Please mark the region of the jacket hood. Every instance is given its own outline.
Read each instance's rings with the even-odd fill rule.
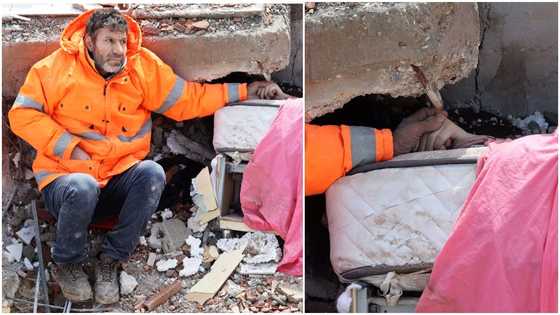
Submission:
[[[64,51],[71,54],[75,54],[79,52],[80,47],[84,41],[84,37],[86,30],[86,26],[90,16],[94,13],[95,9],[91,9],[83,13],[70,22],[66,27],[61,35],[60,44]],[[130,16],[123,14],[128,25],[127,44],[127,57],[131,57],[139,51],[141,47],[142,37],[141,30],[137,22]]]

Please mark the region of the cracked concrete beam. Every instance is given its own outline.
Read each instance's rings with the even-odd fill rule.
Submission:
[[[445,84],[454,83],[468,76],[478,63],[478,49],[480,38],[480,27],[477,5],[472,3],[355,3],[335,6],[319,7],[315,14],[306,14],[306,120],[320,116],[341,107],[354,97],[366,94],[389,94],[394,97],[401,96],[417,96],[424,94],[424,90],[416,78],[410,64],[418,65],[429,80],[434,82],[440,90]]]

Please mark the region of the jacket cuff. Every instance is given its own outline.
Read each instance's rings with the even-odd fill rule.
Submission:
[[[64,160],[69,160],[73,151],[75,147],[79,144],[80,140],[78,137],[72,135],[66,131],[62,131],[59,135],[55,140],[51,141],[51,143],[47,149],[51,156]]]
[[[225,99],[225,103],[232,103],[238,101],[242,101],[247,99],[247,84],[245,83],[226,83],[225,86],[226,95]]]

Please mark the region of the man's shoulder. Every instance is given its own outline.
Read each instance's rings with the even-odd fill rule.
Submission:
[[[36,62],[32,67],[36,69],[46,69],[44,68],[52,69],[56,67],[63,67],[69,64],[67,63],[75,57],[63,51],[63,49],[59,48],[54,51],[48,55]]]

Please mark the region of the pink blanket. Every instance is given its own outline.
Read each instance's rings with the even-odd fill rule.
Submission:
[[[479,161],[477,178],[467,199],[452,233],[436,260],[431,277],[417,307],[418,312],[558,312],[557,196],[558,176],[558,133],[550,135],[534,135],[499,144],[491,144],[489,152]]]
[[[302,148],[303,114],[303,99],[290,99],[282,106],[269,131],[257,146],[253,156],[244,173],[241,189],[241,203],[244,215],[244,223],[254,229],[264,231],[274,231],[285,241],[283,258],[278,267],[278,271],[294,275],[302,275],[302,255],[303,251],[302,242],[303,228],[302,207],[303,181],[302,172],[303,152]]]

